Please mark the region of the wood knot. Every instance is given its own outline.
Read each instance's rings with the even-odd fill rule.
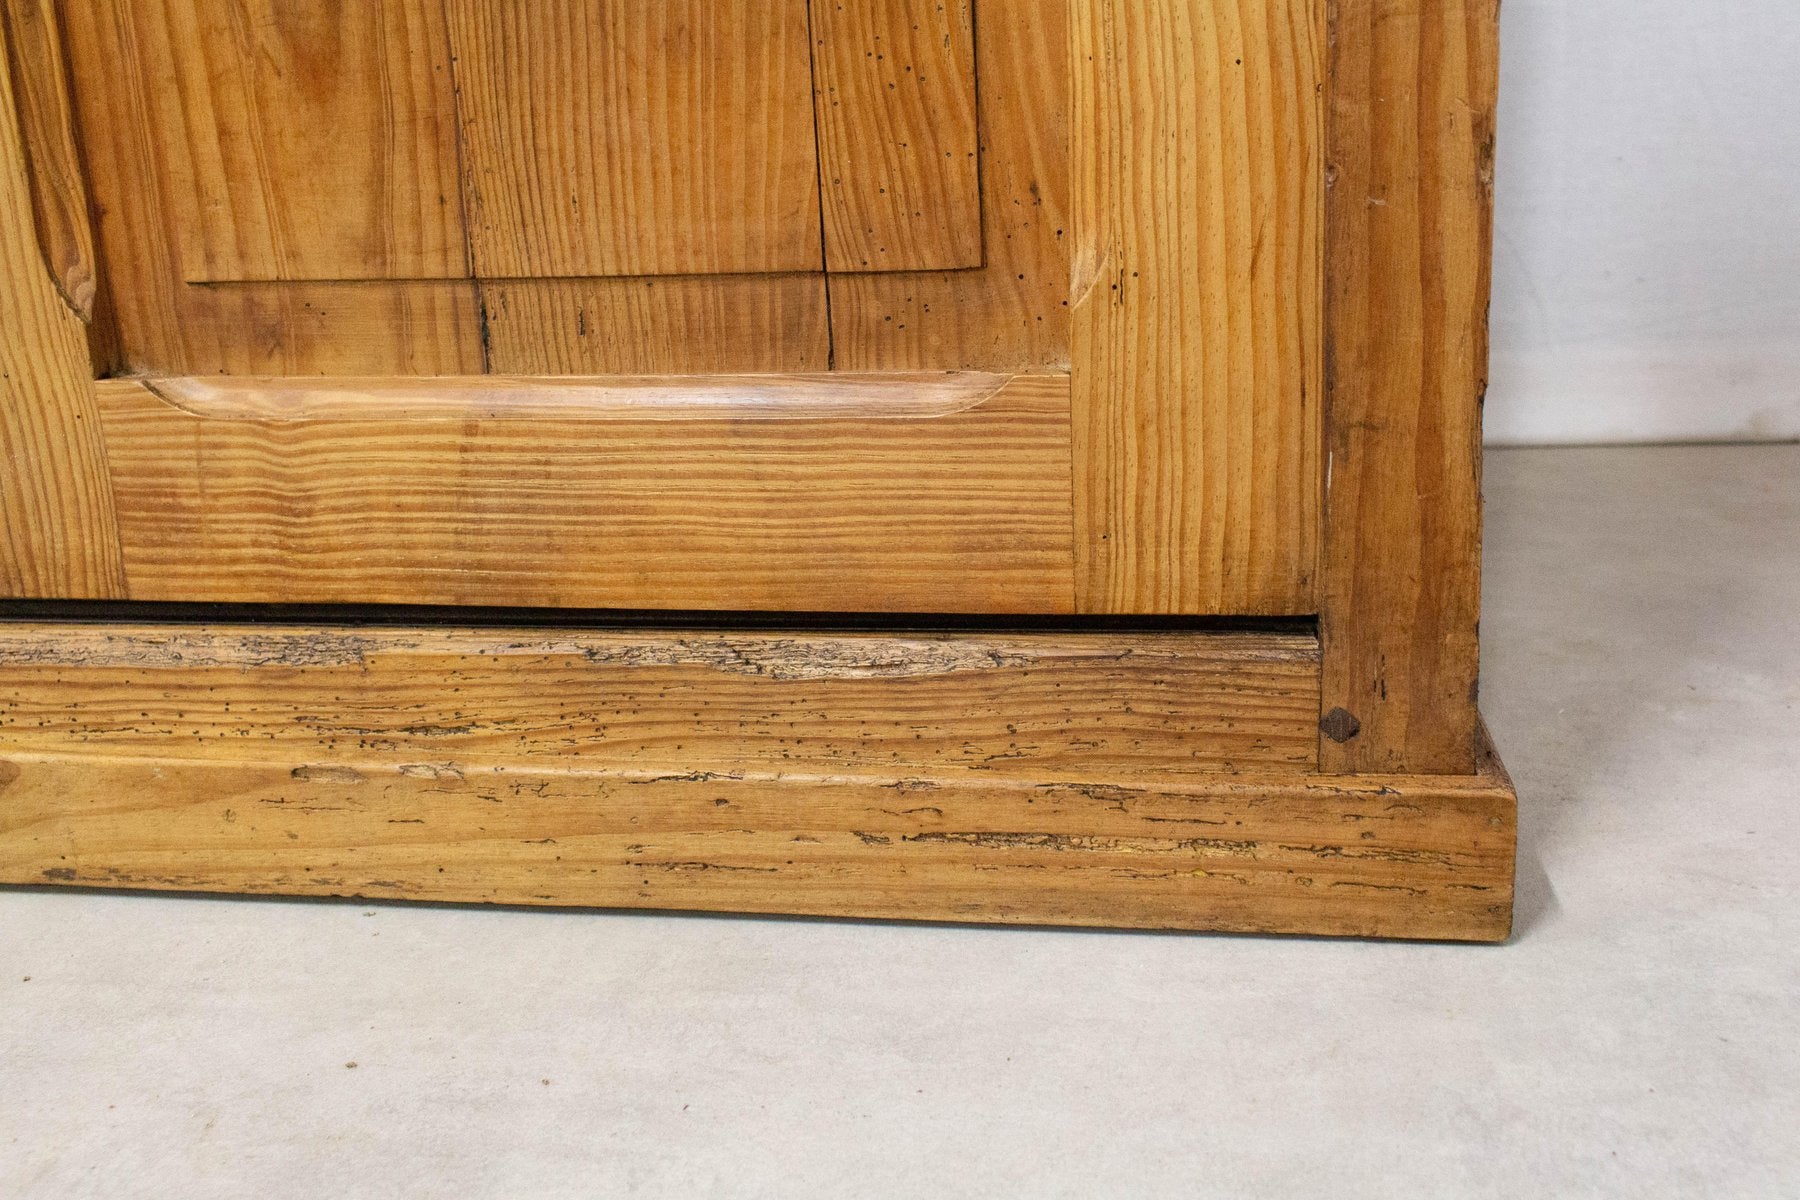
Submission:
[[[1330,712],[1320,721],[1320,728],[1323,734],[1335,743],[1344,744],[1357,736],[1361,730],[1361,723],[1351,712],[1339,706]]]

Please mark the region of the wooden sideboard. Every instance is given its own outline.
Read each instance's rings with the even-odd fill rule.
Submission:
[[[1485,940],[1510,932],[1516,803],[1477,717],[1481,425],[1490,247],[1498,0],[0,0],[0,519],[0,883]]]

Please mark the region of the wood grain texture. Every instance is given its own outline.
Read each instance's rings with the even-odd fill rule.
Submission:
[[[1480,547],[1480,430],[1486,375],[1498,17],[1497,0],[1345,0],[1335,6],[1331,84],[1328,455],[1322,630],[1326,654],[1322,760],[1335,771],[1467,773],[1476,753]]]
[[[1318,647],[1313,635],[1252,633],[908,634],[327,628],[0,625],[0,739],[12,750],[181,758],[250,757],[307,761],[555,763],[585,768],[786,772],[1016,775],[1049,772],[1067,780],[1109,781],[1312,768],[1316,757]]]
[[[834,273],[939,270],[983,265],[974,24],[971,0],[815,0],[812,5],[813,63],[827,270]]]
[[[822,266],[806,0],[449,0],[476,272],[481,277],[634,276],[814,271]]]
[[[467,767],[438,760],[365,769],[318,762],[194,761],[25,754],[0,757],[0,882],[426,901],[794,914],[866,918],[1497,942],[1510,936],[1515,822],[1514,795],[1498,778],[1372,776],[1103,787],[968,776],[947,781],[725,773],[582,772],[534,767]]]
[[[977,24],[984,266],[969,270],[919,273],[834,275],[831,282],[832,328],[837,367],[846,371],[965,370],[1069,370],[1070,187],[1069,0],[980,0]]]
[[[151,111],[150,133],[167,163],[183,276],[187,281],[344,280],[467,277],[469,265],[460,198],[449,47],[441,4],[426,0],[130,0]]]
[[[60,31],[53,0],[5,0],[0,5],[0,21],[6,25],[7,43],[39,242],[63,298],[84,321],[93,320],[98,273],[85,179],[75,138],[73,110]]]
[[[39,243],[11,69],[10,23],[0,23],[8,47],[0,47],[0,596],[40,598],[105,598],[123,595],[123,577],[102,433],[94,400],[84,323],[63,297]]]
[[[697,420],[927,419],[964,413],[988,403],[1015,384],[1014,377],[979,373],[927,373],[861,376],[819,372],[811,375],[603,376],[588,378],[490,375],[433,380],[389,376],[321,380],[297,377],[215,379],[202,377],[160,379],[142,384],[170,405],[194,417],[243,421],[549,419],[595,423],[622,419],[691,422]],[[588,424],[589,436],[604,435],[605,425]]]
[[[1303,614],[1314,609],[1318,535],[1322,275],[1322,9],[1317,0],[1076,0],[1076,297],[1073,323],[1080,605],[1090,612]]]
[[[103,381],[98,390],[133,599],[517,605],[728,610],[1066,612],[1073,606],[1067,377],[1046,376],[1014,378],[973,408],[924,419],[892,419],[875,399],[858,418],[667,417],[414,417],[398,404],[360,419],[241,419],[184,412],[135,381]]]
[[[1479,940],[1504,939],[1510,926],[1516,801],[1496,762],[1472,777],[1334,777],[1287,770],[1237,776],[1174,761],[1185,774],[1163,775],[1157,760],[1171,745],[1138,708],[1205,727],[1204,704],[1154,683],[1194,642],[1093,659],[1078,646],[946,640],[901,646],[851,639],[371,630],[54,630],[16,630],[0,643],[0,693],[8,746],[0,761],[0,881],[161,889]],[[1088,737],[1128,751],[1115,769]],[[1270,644],[1250,658],[1293,662],[1292,653]],[[1015,693],[1024,727],[1006,728]],[[451,687],[425,686],[444,671]]]
[[[150,19],[152,0],[95,0],[62,6],[82,145],[99,214],[99,242],[118,339],[117,360],[99,364],[111,373],[183,374],[377,374],[445,375],[483,370],[481,327],[474,285],[466,280],[395,283],[245,283],[200,287],[183,283],[179,206],[170,202],[172,158],[160,139],[149,98],[167,69],[168,31]]]
[[[627,374],[800,373],[828,370],[831,358],[825,277],[818,273],[766,276],[653,277],[625,279],[511,280],[483,283],[481,293],[490,369],[497,373],[555,375]]]
[[[322,375],[388,372],[427,376],[469,371],[617,372],[808,371],[830,363],[852,372],[931,369],[1067,370],[1069,357],[1067,0],[984,0],[980,25],[984,266],[966,270],[835,277],[828,329],[819,251],[800,275],[507,281],[476,286],[464,281],[243,283],[198,287],[185,284],[179,177],[182,137],[172,149],[157,113],[173,101],[150,102],[170,70],[171,33],[154,0],[91,0],[65,12],[83,150],[87,156],[118,336],[100,364],[108,372],[156,375],[292,373]],[[805,228],[817,233],[817,178],[809,178]]]

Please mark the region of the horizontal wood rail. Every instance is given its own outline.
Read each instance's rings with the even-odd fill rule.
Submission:
[[[749,610],[1066,613],[1075,609],[1070,394],[1067,375],[938,374],[543,380],[474,377],[434,380],[103,380],[96,389],[130,599],[167,601],[374,603]]]
[[[810,632],[0,624],[0,882],[422,900],[795,913],[835,916],[1493,940],[1509,932],[1516,809],[1510,784],[1491,758],[1471,777],[1331,776],[1315,768],[1319,646],[1310,634],[902,635]]]

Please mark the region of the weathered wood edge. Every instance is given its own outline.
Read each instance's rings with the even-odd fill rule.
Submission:
[[[603,762],[594,755],[473,751],[402,732],[400,749],[348,740],[299,751],[231,737],[184,746],[58,743],[29,730],[0,751],[0,883],[529,905],[767,913],[887,919],[1493,941],[1509,936],[1517,823],[1513,788],[1490,754],[1470,776],[1322,775],[1296,768],[1207,776],[1141,769],[1117,779],[1033,769],[1000,772],[846,762],[838,770],[795,769],[714,751],[653,762]],[[142,687],[147,712],[179,707],[166,663],[155,681],[121,683],[120,665],[103,653],[93,666],[54,658],[32,668],[63,684],[91,670],[99,683],[89,720],[135,708],[129,688]],[[269,673],[282,692],[347,686],[304,683],[309,666],[280,656],[232,670]],[[517,680],[531,672],[517,655],[463,667]],[[569,697],[567,688],[542,690],[543,721],[552,729]],[[896,698],[920,694],[904,672],[891,680]],[[911,716],[953,727],[963,709]]]
[[[0,595],[18,598],[122,598],[125,594],[124,576],[85,325],[54,276],[40,240],[13,76],[10,20],[0,26],[0,138]]]
[[[1504,777],[1286,776],[1167,786],[1074,784],[1053,780],[782,776],[710,771],[593,773],[570,768],[255,763],[26,754],[0,759],[0,854],[0,884],[551,906],[679,910],[963,922],[1497,942],[1511,936],[1516,800]]]
[[[51,274],[65,302],[86,323],[92,322],[99,274],[85,178],[75,140],[73,106],[54,0],[0,0],[0,20],[7,28],[9,58],[38,236]]]
[[[1476,758],[1480,544],[1481,403],[1486,383],[1498,41],[1498,0],[1333,0],[1330,6],[1331,54],[1328,150],[1326,500],[1321,628],[1325,654],[1321,762],[1327,771],[1467,774]]]

